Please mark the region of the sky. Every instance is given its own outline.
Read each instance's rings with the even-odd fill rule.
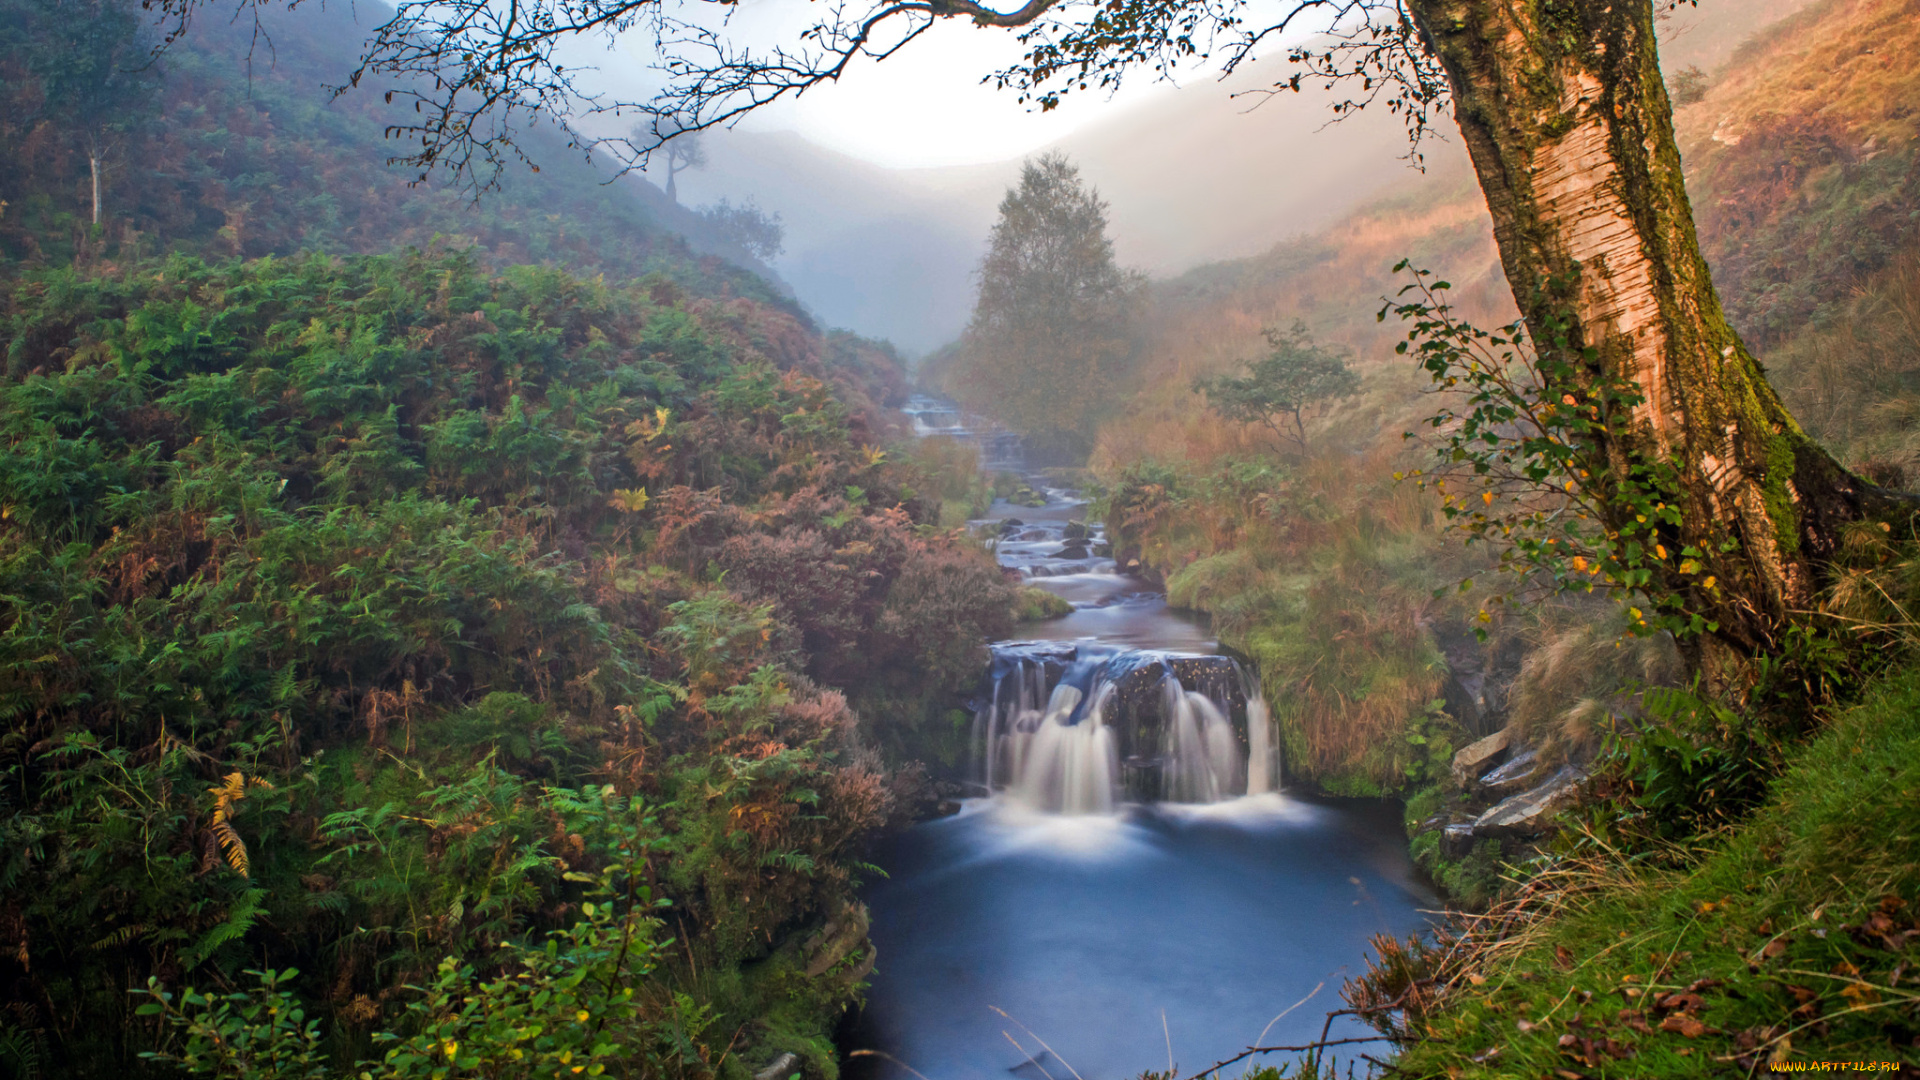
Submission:
[[[1060,140],[1090,124],[1122,114],[1173,92],[1173,87],[1140,74],[1111,96],[1095,90],[1068,95],[1061,106],[1046,113],[1019,103],[1017,93],[981,84],[982,77],[1018,61],[1023,53],[1015,31],[975,27],[968,21],[949,17],[884,64],[868,61],[854,65],[842,80],[757,110],[738,125],[742,131],[795,131],[816,144],[886,168],[914,168],[978,164],[1010,160]],[[791,45],[827,5],[807,0],[754,0],[737,6],[727,29],[731,38],[763,45],[779,41]],[[651,42],[633,38],[622,47],[628,60],[641,64],[651,57]]]

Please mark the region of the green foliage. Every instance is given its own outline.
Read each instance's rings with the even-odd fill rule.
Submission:
[[[1709,87],[1709,76],[1697,66],[1691,65],[1675,73],[1668,83],[1669,95],[1674,106],[1682,107],[1696,103],[1704,99]]]
[[[1271,349],[1267,357],[1249,363],[1247,376],[1221,375],[1195,378],[1191,388],[1207,397],[1209,408],[1231,422],[1264,426],[1283,444],[1290,441],[1302,451],[1306,446],[1303,412],[1358,393],[1360,379],[1342,357],[1316,344],[1303,321],[1296,320],[1288,332],[1271,326],[1263,332]],[[1283,415],[1291,417],[1294,431],[1290,434],[1276,420]]]
[[[1027,586],[1019,591],[1014,613],[1015,620],[1021,622],[1039,621],[1063,617],[1073,610],[1071,603],[1056,594],[1037,587]]]
[[[1426,423],[1441,436],[1437,467],[1407,473],[1442,496],[1445,516],[1469,543],[1496,547],[1500,569],[1552,590],[1602,591],[1626,601],[1645,596],[1648,610],[1629,604],[1629,631],[1638,635],[1666,631],[1683,638],[1717,630],[1692,594],[1718,597],[1718,582],[1707,565],[1737,546],[1729,536],[1712,553],[1691,545],[1667,547],[1681,521],[1675,465],[1607,452],[1610,432],[1624,429],[1645,397],[1631,383],[1596,378],[1596,353],[1571,349],[1567,332],[1572,322],[1545,327],[1545,347],[1529,342],[1522,322],[1488,332],[1455,319],[1445,297],[1451,284],[1415,269],[1413,281],[1379,312],[1413,324],[1396,351],[1415,355],[1437,389],[1463,398],[1461,406],[1443,405]],[[1496,593],[1478,613],[1484,625],[1514,594]],[[1463,593],[1474,584],[1469,577],[1458,584]]]
[[[491,977],[451,955],[439,963],[431,983],[411,989],[400,1030],[376,1032],[371,1042],[386,1048],[379,1058],[355,1064],[356,1075],[387,1080],[462,1077],[509,1078],[559,1075],[677,1077],[709,1074],[716,1063],[702,1040],[716,1018],[684,993],[650,992],[644,981],[671,943],[656,938],[660,925],[649,888],[633,884],[638,835],[629,829],[621,850],[628,860],[597,875],[571,875],[594,885],[578,907],[583,918],[550,934],[544,948],[505,943],[487,961]],[[258,980],[258,989],[215,995],[188,988],[175,995],[150,978],[138,1014],[158,1018],[178,1036],[179,1048],[141,1056],[175,1065],[190,1073],[241,1080],[254,1077],[322,1078],[334,1074],[324,1050],[320,1019],[310,1018],[288,985],[298,972],[247,971]]]
[[[1425,624],[1436,614],[1430,592],[1459,562],[1439,544],[1430,508],[1418,493],[1367,480],[1370,464],[1332,453],[1283,465],[1268,458],[1223,458],[1204,471],[1149,459],[1130,464],[1103,487],[1092,512],[1103,517],[1118,554],[1163,570],[1171,603],[1208,612],[1222,641],[1254,661],[1281,732],[1289,773],[1342,795],[1375,796],[1401,791],[1440,769],[1459,736],[1429,708],[1444,679],[1444,662]]]
[[[1741,818],[1765,797],[1770,782],[1781,768],[1782,746],[1726,707],[1702,695],[1696,688],[1661,688],[1645,693],[1647,722],[1613,734],[1605,763],[1615,778],[1625,785],[1620,802],[1623,812],[1611,825],[1634,834],[1676,840],[1700,834]]]
[[[1563,856],[1539,888],[1497,912],[1486,931],[1428,959],[1438,992],[1393,1022],[1406,1037],[1395,1066],[1413,1075],[1503,1076],[1572,1070],[1668,1077],[1700,1077],[1826,1060],[1897,1061],[1909,1058],[1920,1005],[1904,977],[1920,960],[1920,845],[1911,826],[1920,810],[1920,677],[1903,667],[1809,743],[1790,752],[1788,766],[1740,828],[1697,839],[1659,859],[1627,858],[1589,847],[1581,857]],[[1685,716],[1680,704],[1674,723],[1723,724],[1724,717]],[[1511,937],[1490,928],[1510,918],[1528,929]],[[1679,783],[1697,785],[1707,775],[1697,770]]]
[[[883,354],[798,337],[787,315],[741,299],[714,306],[657,281],[617,288],[541,267],[484,275],[469,254],[208,264],[186,257],[114,273],[50,271],[0,285],[0,329],[11,371],[0,390],[0,797],[0,905],[20,937],[0,970],[33,1003],[18,1022],[62,1069],[118,1068],[154,1046],[125,993],[151,976],[224,989],[179,1002],[208,1033],[253,1024],[258,1042],[305,1054],[313,1019],[331,1068],[365,1055],[375,1032],[443,1030],[481,1046],[463,1000],[542,1010],[502,978],[587,987],[604,968],[581,915],[587,887],[639,845],[676,941],[672,963],[625,970],[649,1024],[707,1071],[736,1030],[779,1009],[797,1039],[829,1029],[855,987],[833,978],[713,991],[697,974],[735,971],[851,903],[861,839],[891,813],[892,797],[841,694],[802,673],[847,674],[812,651],[831,645],[890,677],[965,660],[929,621],[1005,623],[1012,596],[982,552],[913,518],[901,493],[920,476],[873,447],[871,402],[891,377]],[[847,566],[864,591],[839,626],[853,647],[809,639],[722,557],[730,541],[774,541],[795,524],[833,537],[821,563]],[[268,1032],[284,981],[243,1000],[223,997],[245,972],[309,971],[298,1031]],[[915,613],[916,567],[947,568],[960,608]],[[827,359],[851,350],[872,366],[839,371]]]

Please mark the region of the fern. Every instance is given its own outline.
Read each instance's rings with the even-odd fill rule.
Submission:
[[[247,777],[238,769],[227,775],[221,784],[207,790],[216,798],[210,828],[229,866],[244,879],[250,875],[250,860],[246,845],[231,824],[240,802],[245,799],[248,789],[272,789],[273,785],[264,779]]]
[[[181,954],[181,965],[188,970],[196,968],[225,944],[243,938],[262,911],[261,902],[267,895],[265,889],[247,888],[231,905],[226,919],[210,929]]]

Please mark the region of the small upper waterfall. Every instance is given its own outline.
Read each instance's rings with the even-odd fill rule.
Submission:
[[[975,706],[973,741],[977,775],[990,792],[1005,793],[1037,810],[1078,814],[1110,812],[1126,801],[1204,803],[1277,790],[1281,774],[1277,740],[1257,682],[1233,658],[1212,653],[1214,645],[1200,624],[1169,611],[1163,597],[1118,569],[1102,525],[1077,519],[1086,500],[1033,476],[1032,485],[1046,494],[1046,507],[999,506],[997,557],[1004,568],[1072,603],[1073,614],[1032,628],[1054,640],[1000,642],[992,647],[992,662]]]
[[[990,687],[974,719],[975,752],[983,782],[992,790],[1005,790],[1036,809],[1068,813],[1104,813],[1123,801],[1209,802],[1272,791],[1279,773],[1267,709],[1258,688],[1233,658],[1074,642],[1011,642],[994,646]]]

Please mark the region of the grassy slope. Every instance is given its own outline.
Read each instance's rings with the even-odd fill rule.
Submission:
[[[1676,119],[1701,239],[1728,313],[1749,343],[1771,352],[1807,325],[1828,322],[1865,278],[1885,268],[1920,236],[1920,67],[1912,62],[1920,43],[1920,5],[1911,0],[1825,0],[1771,27],[1738,50],[1703,101],[1679,110]]]
[[[1736,832],[1711,844],[1692,866],[1674,871],[1612,866],[1595,878],[1569,877],[1553,916],[1519,935],[1465,982],[1416,1025],[1424,1039],[1396,1063],[1410,1075],[1462,1077],[1573,1074],[1609,1077],[1733,1076],[1779,1053],[1788,1060],[1920,1060],[1920,993],[1911,974],[1920,968],[1920,668],[1909,668],[1890,678],[1803,749],[1762,810]],[[1663,997],[1698,985],[1698,999],[1667,1000]]]

